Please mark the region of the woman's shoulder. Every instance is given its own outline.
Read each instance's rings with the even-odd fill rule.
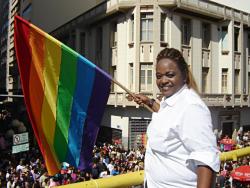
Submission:
[[[188,106],[189,105],[197,105],[205,108],[206,109],[207,109],[207,105],[205,103],[196,91],[191,88],[186,88],[188,89],[185,89],[184,99]]]
[[[183,98],[184,103],[183,106],[183,114],[187,114],[186,115],[191,113],[192,114],[202,115],[201,114],[208,116],[211,116],[211,113],[209,109],[205,103],[201,98],[195,91],[191,89],[187,89],[185,92],[185,96]]]

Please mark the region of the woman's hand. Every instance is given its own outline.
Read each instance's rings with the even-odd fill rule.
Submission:
[[[149,105],[150,101],[150,98],[144,95],[140,94],[135,94],[134,97],[134,101],[139,105],[143,105],[144,104]]]
[[[142,94],[135,94],[132,96],[130,95],[126,98],[131,101],[131,99],[139,105],[141,106],[145,105],[149,106],[146,108],[150,107],[148,108],[152,110],[150,111],[157,112],[158,112],[160,106],[155,100],[148,97]]]

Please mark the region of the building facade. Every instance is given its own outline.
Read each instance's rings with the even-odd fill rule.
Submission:
[[[0,21],[0,71],[0,93],[5,94],[6,94],[7,90],[6,91],[6,86],[7,80],[6,82],[7,68],[7,53],[8,35],[8,27],[9,19],[8,21],[9,9],[9,1],[0,1],[0,12],[2,12],[1,18]]]
[[[202,98],[210,108],[215,129],[231,136],[234,130],[241,126],[245,129],[249,129],[250,121],[248,115],[250,111],[250,102],[249,98],[250,90],[249,46],[250,42],[249,21],[249,14],[230,7],[211,2],[194,0],[170,1],[166,0],[158,1],[119,1],[111,0],[101,4],[66,24],[62,27],[53,31],[52,34],[91,60],[109,73],[122,84],[133,92],[142,93],[158,99],[159,91],[155,83],[155,60],[159,51],[165,47],[173,47],[181,50],[197,82]],[[102,125],[122,130],[123,144],[127,147],[133,147],[140,143],[140,137],[146,129],[151,117],[151,113],[127,100],[125,91],[113,84]]]
[[[0,69],[0,89],[1,93],[5,93],[6,95],[6,75],[7,57],[7,48],[8,30],[8,17],[9,11],[5,11],[8,10],[9,10],[9,1],[5,1],[1,0],[0,3],[0,14],[1,12],[0,26],[1,30],[0,31]]]
[[[240,11],[234,8],[213,2],[197,0],[139,0],[122,0],[94,1],[78,15],[70,19],[66,17],[64,22],[58,18],[58,23],[56,18],[44,20],[37,10],[42,7],[35,3],[40,1],[33,0],[31,16],[31,21],[44,29],[60,40],[80,53],[110,74],[125,87],[136,93],[143,93],[154,98],[159,98],[159,92],[155,80],[155,60],[159,51],[166,47],[172,47],[181,50],[197,82],[202,98],[209,107],[212,115],[214,129],[223,134],[231,136],[234,130],[242,126],[246,130],[250,129],[250,53],[250,13]],[[125,148],[137,147],[141,142],[151,117],[150,112],[127,99],[127,93],[117,85],[113,84],[103,119],[102,125],[116,130],[121,130],[121,139]],[[46,21],[50,26],[46,28]],[[55,21],[55,28],[51,26]],[[46,4],[51,1],[42,1]],[[56,10],[56,6],[50,8]],[[83,6],[80,2],[79,6]]]
[[[1,97],[0,102],[2,103],[9,102],[13,102],[13,95],[20,93],[21,88],[20,83],[19,75],[18,73],[16,60],[14,46],[14,15],[18,13],[20,9],[20,4],[19,0],[12,0],[4,1],[2,0],[1,3],[2,3],[1,8],[2,9],[0,13],[2,26],[1,29],[1,47],[0,45],[1,53],[1,60],[0,58],[1,66],[0,72],[1,79],[0,84],[1,82],[1,94],[0,92]]]

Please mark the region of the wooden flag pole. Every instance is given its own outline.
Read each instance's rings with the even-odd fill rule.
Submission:
[[[134,98],[136,98],[135,94],[125,87],[120,83],[116,80],[112,78],[112,81],[124,90],[130,95]],[[150,111],[150,112],[154,112],[148,105],[144,104],[143,104],[143,108],[144,107]]]

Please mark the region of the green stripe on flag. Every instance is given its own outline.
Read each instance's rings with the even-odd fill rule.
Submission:
[[[54,139],[54,144],[55,150],[58,155],[59,162],[63,162],[65,159],[68,146],[68,132],[70,124],[71,111],[73,100],[75,89],[76,82],[77,64],[77,55],[76,53],[72,53],[71,49],[64,45],[61,46],[62,50],[61,69],[59,82],[58,87],[57,110],[56,127]]]

